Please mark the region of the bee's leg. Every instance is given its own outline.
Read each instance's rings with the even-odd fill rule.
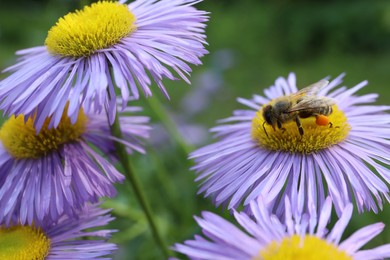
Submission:
[[[280,130],[282,130],[283,134],[286,130],[283,126],[282,128],[282,123],[279,121],[277,121],[277,125]]]
[[[333,125],[330,121],[329,124],[329,128],[333,128]],[[335,128],[340,128],[340,126],[335,126]]]
[[[333,125],[330,121],[329,124],[329,128],[333,128]],[[340,126],[335,126],[335,128],[340,128]]]
[[[267,137],[269,137],[265,127],[265,123],[266,123],[264,120],[263,127],[264,131]]]
[[[304,131],[299,118],[300,117],[296,116],[295,119],[299,132],[302,137],[304,133]]]

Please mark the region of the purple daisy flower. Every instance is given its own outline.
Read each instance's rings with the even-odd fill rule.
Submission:
[[[47,117],[54,116],[50,126],[57,127],[65,106],[69,100],[68,116],[75,122],[79,110],[82,105],[86,112],[101,112],[105,107],[109,112],[109,120],[111,125],[115,117],[115,85],[120,90],[123,104],[126,104],[130,96],[139,97],[139,87],[146,96],[152,96],[150,86],[153,80],[168,98],[168,94],[162,82],[163,78],[176,79],[174,72],[187,82],[191,69],[188,64],[201,65],[199,58],[207,53],[204,47],[206,43],[204,31],[208,17],[207,12],[201,11],[193,7],[200,0],[137,0],[129,4],[105,1],[94,3],[80,11],[70,13],[59,20],[50,30],[43,46],[17,51],[20,58],[17,64],[3,71],[13,73],[0,83],[0,108],[8,115],[24,115],[30,117],[37,115],[36,126],[39,131]]]
[[[321,208],[326,196],[331,196],[338,214],[351,201],[355,200],[359,213],[366,209],[378,212],[378,205],[381,210],[383,200],[389,201],[390,170],[386,166],[390,166],[390,142],[390,115],[385,113],[390,107],[373,105],[378,94],[354,95],[357,91],[366,85],[367,81],[361,82],[352,88],[336,87],[342,83],[343,74],[326,85],[327,81],[321,81],[314,86],[323,85],[315,97],[316,102],[329,102],[334,105],[326,107],[332,112],[327,116],[311,116],[299,118],[301,129],[293,118],[280,125],[280,128],[268,124],[264,118],[263,109],[280,101],[285,101],[287,94],[289,103],[297,95],[296,78],[294,74],[290,74],[287,79],[278,78],[273,86],[264,90],[265,96],[254,95],[252,100],[241,99],[237,100],[251,109],[245,110],[236,110],[231,117],[220,121],[221,125],[211,129],[218,139],[215,143],[206,146],[192,153],[190,157],[196,160],[194,168],[198,174],[197,181],[202,181],[199,192],[212,197],[216,205],[225,204],[230,209],[235,208],[241,204],[248,206],[250,201],[261,195],[271,203],[277,215],[282,215],[284,210],[283,202],[285,196],[298,199],[300,204],[313,204]],[[324,125],[322,119],[329,123]],[[308,94],[309,99],[314,97]]]
[[[119,119],[124,139],[119,139],[111,135],[110,128],[106,115],[98,114],[86,114],[81,111],[75,124],[71,123],[65,112],[57,128],[48,129],[48,120],[37,135],[31,118],[26,121],[22,116],[12,117],[4,123],[0,131],[0,171],[4,174],[0,175],[0,224],[12,225],[14,215],[19,216],[18,223],[25,224],[40,223],[46,218],[54,220],[64,213],[72,216],[87,202],[95,203],[103,196],[113,197],[116,193],[113,183],[124,181],[124,176],[119,173],[112,164],[115,159],[115,147],[114,142],[121,142],[126,146],[129,153],[136,151],[144,153],[140,140],[148,137],[150,128],[147,124],[149,117],[122,114]],[[128,107],[124,112],[134,112],[140,109],[135,107]],[[109,157],[109,161],[103,157],[102,153]]]
[[[360,229],[342,242],[341,238],[353,212],[353,207],[351,203],[343,210],[340,218],[329,232],[326,226],[330,219],[332,204],[330,198],[326,199],[318,219],[315,208],[311,214],[295,215],[291,210],[297,206],[286,198],[285,204],[286,218],[282,222],[268,211],[265,201],[261,197],[256,200],[251,201],[250,206],[254,216],[254,221],[244,212],[239,213],[234,210],[234,217],[240,225],[241,229],[224,219],[210,212],[203,212],[202,218],[195,218],[202,230],[204,237],[198,235],[192,240],[188,240],[181,244],[176,244],[173,249],[184,254],[191,259],[217,259],[221,260],[248,259],[262,260],[279,259],[291,260],[296,259],[317,259],[330,260],[334,259],[347,260],[351,259],[358,260],[365,260],[382,259],[390,256],[390,244],[383,245],[372,249],[364,250],[358,250],[383,230],[385,224],[381,223],[373,224]]]
[[[7,227],[2,226],[0,229],[1,233],[0,246],[1,250],[0,255],[0,259],[105,259],[117,249],[116,245],[106,241],[115,230],[94,230],[97,228],[107,225],[113,218],[108,214],[109,210],[103,210],[95,206],[84,206],[78,213],[76,220],[65,215],[61,216],[57,222],[47,221],[39,225],[28,226],[18,225]],[[82,239],[86,237],[90,238],[88,240]]]

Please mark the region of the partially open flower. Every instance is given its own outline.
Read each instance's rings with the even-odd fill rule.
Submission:
[[[115,156],[115,147],[114,142],[121,142],[127,147],[129,154],[133,151],[144,152],[139,140],[147,137],[150,128],[146,125],[149,118],[141,116],[132,116],[123,114],[119,119],[123,134],[123,139],[119,139],[111,135],[109,124],[105,114],[85,114],[81,108],[76,121],[73,125],[69,117],[64,113],[57,128],[49,128],[49,118],[38,133],[34,125],[34,119],[26,119],[21,115],[17,117],[13,116],[4,123],[0,130],[0,224],[10,225],[14,221],[13,216],[18,215],[17,223],[40,224],[44,218],[54,220],[64,213],[72,216],[87,202],[95,203],[103,196],[113,197],[116,193],[113,183],[124,181],[124,177],[114,168]],[[126,109],[135,112],[137,108],[129,107]],[[108,156],[108,159],[103,157],[102,153]]]
[[[57,221],[53,222],[48,220],[40,225],[26,225],[16,224],[10,227],[0,226],[0,259],[103,259],[99,257],[108,257],[118,247],[114,244],[106,242],[114,230],[91,230],[107,225],[113,218],[108,213],[109,210],[102,210],[95,206],[89,205],[79,210],[77,219],[72,219],[65,215],[60,217]]]
[[[318,218],[314,210],[314,215],[298,214],[293,213],[294,209],[299,206],[286,199],[284,204],[286,213],[285,221],[281,221],[269,212],[265,201],[260,197],[249,204],[254,215],[254,220],[243,212],[239,213],[234,211],[235,218],[241,227],[240,229],[222,218],[210,212],[202,212],[202,218],[195,218],[203,232],[203,236],[196,235],[194,239],[185,241],[184,244],[178,244],[174,245],[175,250],[186,255],[191,259],[206,260],[211,259],[240,260],[294,260],[298,259],[313,260],[319,259],[324,260],[365,260],[382,259],[390,257],[390,244],[383,245],[372,249],[360,250],[365,244],[379,234],[384,229],[384,223],[373,224],[360,229],[341,242],[343,233],[350,220],[353,209],[352,204],[348,204],[342,211],[341,216],[332,229],[328,230],[326,226],[329,222],[331,213],[332,205],[330,198],[326,200]]]

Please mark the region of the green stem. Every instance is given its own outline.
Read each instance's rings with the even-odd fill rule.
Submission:
[[[178,128],[175,123],[163,107],[156,94],[156,96],[147,99],[149,105],[151,109],[160,120],[170,135],[181,148],[184,153],[186,158],[193,150],[193,147],[186,142],[178,130]]]
[[[130,158],[126,151],[126,147],[122,144],[118,142],[115,142],[116,150],[118,156],[121,163],[123,167],[127,182],[130,184],[138,201],[144,212],[150,227],[153,236],[155,241],[160,248],[166,260],[169,256],[169,253],[160,233],[158,231],[157,226],[154,220],[152,212],[148,203],[146,197],[142,191],[141,184],[133,170],[131,165]],[[122,133],[120,127],[119,118],[117,113],[113,124],[111,127],[111,131],[114,136],[122,140]]]

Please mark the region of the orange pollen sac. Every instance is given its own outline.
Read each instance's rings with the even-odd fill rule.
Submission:
[[[329,117],[322,115],[317,115],[316,118],[316,124],[320,126],[325,126],[329,124]]]

